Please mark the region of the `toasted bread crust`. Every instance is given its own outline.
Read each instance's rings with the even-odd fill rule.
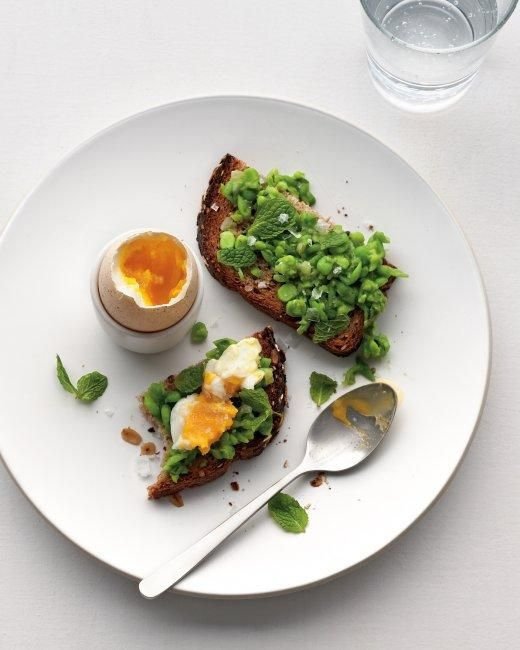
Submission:
[[[197,238],[202,258],[211,275],[224,286],[239,293],[245,300],[274,319],[282,322],[294,329],[298,329],[298,320],[290,317],[285,312],[285,305],[277,298],[277,284],[270,281],[267,287],[260,289],[257,284],[249,279],[241,280],[233,268],[219,263],[217,257],[222,222],[234,211],[232,204],[220,193],[220,186],[230,179],[232,171],[247,168],[246,163],[227,153],[212,173],[207,190],[203,198],[200,212],[197,221]],[[361,344],[364,326],[364,316],[361,309],[357,308],[350,314],[349,327],[333,338],[319,345],[335,355],[343,357],[352,354]],[[311,327],[305,335],[312,340],[313,331]]]
[[[283,419],[284,410],[287,403],[285,369],[284,365],[285,359],[284,353],[278,346],[274,337],[273,331],[269,326],[252,335],[260,342],[262,350],[262,356],[270,357],[272,361],[273,375],[274,382],[265,388],[273,411],[273,427],[271,436],[256,435],[249,443],[243,443],[236,446],[236,455],[234,460],[246,460],[259,455],[279,432]],[[217,479],[227,472],[233,461],[229,460],[218,460],[209,454],[197,458],[187,475],[182,475],[175,484],[167,473],[162,472],[155,483],[148,487],[148,498],[155,499],[176,494],[187,488],[196,487]],[[150,423],[157,429],[162,430],[161,424],[142,408],[143,412]],[[173,388],[175,376],[171,375],[165,381],[165,386],[169,389]]]

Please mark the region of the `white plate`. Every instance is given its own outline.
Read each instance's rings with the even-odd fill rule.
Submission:
[[[0,292],[2,296],[0,395],[1,453],[16,482],[41,513],[74,543],[118,571],[139,578],[204,534],[229,514],[283,474],[286,459],[292,468],[301,457],[307,428],[318,411],[308,397],[308,374],[314,369],[339,378],[349,362],[334,357],[280,325],[274,326],[280,342],[286,349],[290,405],[282,433],[260,458],[236,466],[241,492],[230,491],[231,475],[185,494],[185,508],[146,501],[146,482],[135,473],[137,449],[121,441],[119,430],[128,424],[147,432],[133,397],[151,382],[200,358],[209,346],[186,344],[160,356],[138,356],[113,345],[97,324],[89,299],[89,273],[101,246],[121,232],[145,226],[171,230],[195,246],[195,217],[211,171],[224,153],[230,151],[264,172],[274,166],[287,171],[306,170],[322,211],[351,229],[373,225],[392,236],[390,259],[411,274],[392,288],[388,309],[380,324],[392,341],[391,353],[378,372],[400,388],[403,398],[387,440],[369,462],[347,475],[329,477],[329,485],[313,489],[307,479],[296,482],[290,490],[304,504],[311,504],[309,531],[297,536],[284,533],[263,512],[177,587],[180,592],[221,597],[266,595],[297,589],[330,578],[371,557],[406,530],[441,493],[463,456],[479,416],[487,384],[490,355],[490,333],[485,295],[475,260],[457,224],[430,188],[403,160],[371,136],[336,118],[299,105],[265,99],[221,97],[180,102],[142,113],[105,130],[72,153],[25,200],[3,235],[0,251]],[[245,336],[271,321],[208,277],[201,317],[210,327],[210,338]],[[54,353],[59,352],[73,379],[93,368],[107,373],[110,382],[106,395],[89,407],[78,403],[56,383]]]

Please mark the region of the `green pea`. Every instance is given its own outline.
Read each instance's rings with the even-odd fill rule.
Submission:
[[[235,247],[237,248],[244,247],[248,245],[248,238],[245,234],[241,234],[236,237],[235,243]]]
[[[265,249],[267,250],[262,250],[260,251],[263,258],[270,266],[274,263],[276,258],[275,257],[274,253],[270,250]]]
[[[250,268],[250,270],[249,271],[252,276],[256,278],[260,278],[263,276],[263,272],[260,268],[255,266],[255,267]]]
[[[237,198],[237,207],[238,211],[242,216],[247,217],[251,216],[251,203],[245,198],[239,194]]]
[[[242,223],[245,219],[240,213],[235,211],[231,214],[231,218],[234,222],[238,224]]]
[[[298,294],[298,289],[294,284],[288,283],[280,286],[277,292],[277,296],[282,302],[286,303],[294,299]]]
[[[280,262],[284,263],[287,267],[291,268],[295,268],[297,263],[297,262],[296,258],[292,255],[286,255],[280,259]]]
[[[337,308],[336,312],[338,316],[340,316],[348,314],[352,309],[352,307],[348,305],[344,304],[340,304]]]
[[[168,404],[174,404],[178,402],[182,397],[182,394],[177,390],[172,390],[174,391],[169,391],[166,395],[165,402]]]
[[[163,383],[158,382],[152,383],[149,387],[147,392],[154,401],[159,404],[163,401],[166,391],[164,387]]]
[[[336,255],[340,255],[348,251],[348,245],[340,245],[342,246],[333,247],[329,249],[331,254]]]
[[[334,264],[338,266],[342,269],[345,270],[349,268],[350,264],[350,262],[348,258],[344,256],[340,255],[336,255],[335,257],[334,255]]]
[[[310,227],[314,226],[317,222],[317,216],[312,213],[304,212],[306,213],[302,213],[301,217],[301,221],[303,226]]]
[[[325,276],[331,272],[333,268],[333,259],[329,256],[326,255],[317,262],[316,267],[319,273]]]
[[[261,357],[260,362],[259,364],[261,368],[269,368],[271,365],[271,358],[269,357]]]
[[[353,284],[358,281],[361,276],[362,268],[362,264],[359,260],[356,267],[349,272],[344,280],[345,284],[349,285]]]
[[[282,258],[285,254],[285,247],[281,244],[277,244],[274,250],[274,253],[277,258]]]
[[[306,310],[306,303],[304,299],[300,298],[296,298],[289,301],[286,305],[286,311],[288,315],[295,318],[303,316]]]
[[[312,267],[309,261],[306,260],[301,262],[297,265],[297,267],[301,277],[307,277],[311,275],[312,271]]]
[[[235,242],[235,238],[234,234],[230,231],[225,231],[220,233],[220,249],[230,249],[234,248]]]
[[[170,432],[170,427],[171,407],[167,404],[163,404],[160,411],[162,423],[167,432]]]
[[[246,188],[242,190],[241,194],[249,203],[253,203],[256,199],[257,193],[255,190]]]
[[[149,393],[145,393],[143,400],[144,406],[151,415],[156,418],[160,418],[161,414],[161,410],[159,404],[153,399]]]
[[[305,333],[309,328],[310,326],[310,322],[305,320],[301,320],[298,328],[297,329],[297,333],[301,335]]]
[[[315,255],[308,260],[312,266],[316,267],[319,261],[324,256],[323,253],[320,252]]]
[[[350,239],[354,245],[356,247],[364,244],[365,239],[363,233],[359,232],[350,232],[349,235]]]
[[[258,240],[257,240],[254,245],[254,248],[261,251],[267,249],[267,245],[264,241]]]
[[[191,330],[190,336],[193,343],[201,343],[206,340],[208,335],[208,331],[206,325],[202,322],[196,322],[193,326]]]

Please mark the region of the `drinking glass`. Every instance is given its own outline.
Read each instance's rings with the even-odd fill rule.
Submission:
[[[375,86],[386,99],[402,108],[415,111],[427,111],[438,110],[450,105],[459,99],[469,87],[498,32],[514,11],[518,0],[361,0],[363,21],[367,37],[367,49],[369,69]]]

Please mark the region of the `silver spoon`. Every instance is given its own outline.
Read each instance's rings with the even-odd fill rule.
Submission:
[[[352,468],[367,458],[383,439],[393,420],[397,404],[396,392],[386,383],[372,383],[347,392],[333,402],[317,416],[308,433],[306,453],[301,464],[187,549],[159,567],[140,582],[139,587],[142,596],[152,599],[156,597],[178,582],[198,565],[228,537],[248,520],[277,493],[299,476],[312,472],[341,472]]]

